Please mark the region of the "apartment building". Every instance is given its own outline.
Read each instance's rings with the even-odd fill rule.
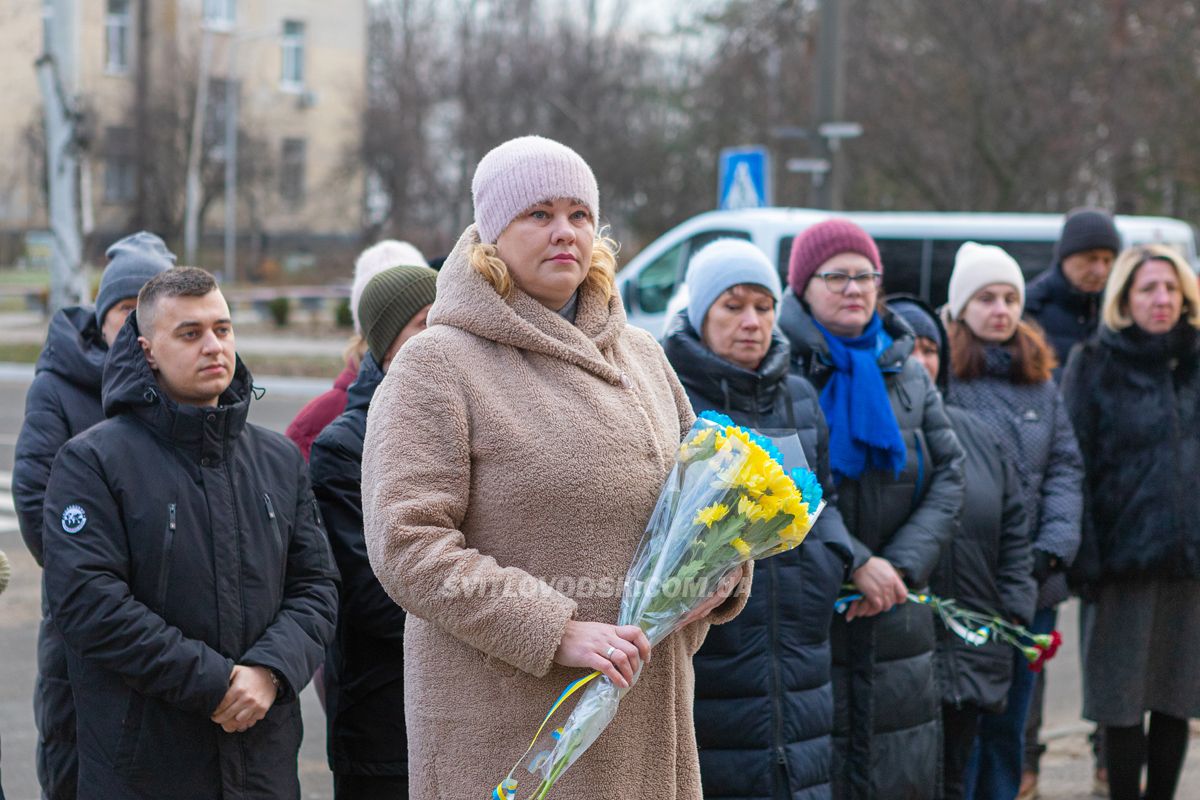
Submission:
[[[83,221],[91,255],[116,235],[141,226],[164,231],[175,246],[181,247],[188,154],[194,140],[193,121],[199,108],[202,254],[219,253],[224,221],[224,185],[229,113],[236,113],[238,257],[285,259],[289,252],[320,251],[322,243],[351,241],[362,227],[364,179],[355,159],[365,101],[367,0],[72,0],[6,0],[0,7],[0,66],[7,109],[0,121],[0,185],[0,231],[12,236],[47,227],[43,185],[42,106],[34,65],[59,24],[74,46],[74,67],[61,80],[77,97],[83,121],[80,189]],[[200,83],[206,83],[207,103],[197,104]]]

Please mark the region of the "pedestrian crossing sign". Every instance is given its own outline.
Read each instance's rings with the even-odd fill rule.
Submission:
[[[759,146],[723,148],[719,155],[718,209],[758,208],[771,205],[770,186],[770,158],[766,147]]]

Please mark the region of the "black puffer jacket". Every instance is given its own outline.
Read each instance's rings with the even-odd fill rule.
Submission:
[[[1134,326],[1117,333],[1104,327],[1096,337],[1075,351],[1063,375],[1063,391],[1084,459],[1086,495],[1083,544],[1072,574],[1080,584],[1093,584],[1107,579],[1142,576],[1200,578],[1200,526],[1196,522],[1196,478],[1200,473],[1200,335],[1184,321],[1169,334],[1151,337]]]
[[[51,320],[45,345],[39,357],[34,378],[27,393],[25,415],[17,442],[13,470],[12,490],[22,537],[37,562],[42,564],[43,504],[53,459],[66,441],[105,419],[101,403],[102,372],[108,351],[92,308],[74,307],[61,310]],[[43,591],[37,654],[38,675],[34,698],[35,719],[39,737],[37,760],[38,777],[45,796],[52,800],[75,798],[77,778],[74,702],[68,675],[66,647],[51,618],[47,594]]]
[[[297,694],[310,679],[333,635],[336,610],[336,571],[308,483],[306,465],[294,445],[281,436],[246,422],[251,392],[250,376],[239,360],[233,383],[217,408],[182,407],[163,394],[138,344],[135,312],[119,334],[105,368],[103,402],[108,419],[68,442],[54,462],[45,504],[45,580],[56,622],[69,647],[69,666],[78,711],[79,798],[147,800],[169,797],[179,800],[258,800],[299,797],[297,760],[302,731]],[[278,699],[265,718],[243,734],[226,734],[209,718],[226,693],[233,664],[268,666],[283,678]]]
[[[1072,348],[1091,337],[1096,331],[1100,320],[1102,293],[1084,293],[1072,286],[1062,271],[1061,263],[1057,262],[1029,283],[1026,290],[1025,307],[1025,316],[1034,320],[1042,327],[1058,358],[1059,366],[1054,373],[1057,380]]]
[[[842,799],[917,800],[939,795],[941,742],[940,697],[934,674],[935,623],[929,608],[908,602],[881,616],[848,623],[836,616],[832,628],[835,699],[835,794]],[[888,314],[883,323],[894,344],[878,357],[895,415],[907,449],[907,462],[898,477],[876,471],[838,485],[838,506],[851,533],[856,568],[872,554],[884,557],[900,570],[911,588],[924,587],[950,536],[963,499],[963,453],[944,410],[940,396],[923,367],[910,357],[915,337],[903,320]],[[833,373],[825,340],[801,302],[790,289],[782,301],[779,325],[793,346],[793,370],[822,390]]]
[[[829,468],[827,431],[814,389],[803,379],[789,374],[790,346],[778,331],[758,371],[744,370],[718,357],[702,343],[683,312],[669,326],[662,344],[697,413],[714,408],[739,424],[776,433],[795,430],[831,501],[801,546],[757,564],[751,596],[743,612],[731,622],[713,627],[695,657],[696,697],[694,712],[705,798],[774,799],[782,797],[810,800],[830,797],[833,711],[829,637],[830,611],[850,566],[850,541],[838,511]]]
[[[384,375],[370,354],[365,355],[355,381],[349,388],[346,410],[319,434],[310,451],[310,476],[342,580],[339,592],[340,606],[336,637],[328,652],[325,673],[328,760],[334,773],[379,776],[407,776],[407,739],[404,719],[403,648],[405,612],[389,597],[376,578],[369,563],[362,527],[361,474],[362,450],[369,404]]]
[[[22,535],[37,563],[42,564],[42,505],[53,459],[66,441],[104,419],[101,398],[102,373],[108,352],[96,321],[94,308],[73,307],[59,311],[51,321],[45,345],[36,364],[35,375],[26,396],[25,416],[17,442],[13,469],[12,490]]]
[[[965,497],[962,515],[954,536],[937,565],[929,586],[936,595],[956,600],[963,607],[996,614],[1028,625],[1036,609],[1037,585],[1032,575],[1032,560],[1020,479],[1013,465],[1006,460],[1000,441],[975,415],[949,404],[946,410],[965,453]],[[1012,653],[1009,645],[994,641],[975,647],[940,625],[938,629],[938,664],[944,702],[959,707],[969,704],[992,713],[1003,712],[1012,675]]]

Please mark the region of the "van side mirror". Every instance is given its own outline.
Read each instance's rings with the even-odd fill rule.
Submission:
[[[634,310],[635,280],[627,280],[621,284],[621,296],[627,314]]]

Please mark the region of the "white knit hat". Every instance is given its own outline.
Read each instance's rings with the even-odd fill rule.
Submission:
[[[599,191],[593,172],[584,160],[572,149],[558,142],[538,136],[527,136],[509,140],[488,152],[477,165],[472,182],[475,221],[482,243],[493,243],[516,216],[538,203],[564,198],[581,200],[591,212],[594,224],[599,225]]]
[[[1022,310],[1025,302],[1025,283],[1024,276],[1017,261],[1000,247],[968,241],[962,244],[957,253],[948,288],[948,309],[952,319],[958,319],[966,305],[979,290],[988,285],[1000,283],[1014,286],[1017,290]]]
[[[350,306],[356,334],[362,335],[358,306],[364,289],[373,277],[383,271],[398,266],[429,266],[426,259],[416,247],[407,242],[392,240],[384,240],[363,251],[356,261],[350,301]]]

